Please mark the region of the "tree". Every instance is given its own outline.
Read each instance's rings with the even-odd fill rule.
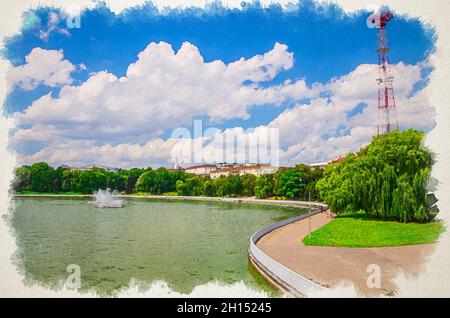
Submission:
[[[256,197],[259,198],[266,198],[274,196],[275,192],[274,174],[264,174],[260,176],[259,176],[256,181],[254,191]]]
[[[31,184],[31,167],[26,165],[23,166],[16,169],[15,170],[15,175],[12,186],[13,186],[14,191],[18,192],[30,190]]]
[[[40,162],[32,165],[31,168],[31,173],[30,180],[31,178],[30,190],[38,192],[55,192],[55,170],[45,162]]]
[[[79,178],[79,192],[89,194],[93,193],[100,189],[104,189],[108,188],[107,178],[107,174],[104,169],[96,168],[92,168],[94,169],[83,171],[81,172]]]
[[[166,192],[171,192],[176,191],[176,184],[178,180],[185,181],[189,175],[181,171],[171,171],[164,168],[160,168],[156,170],[149,168],[140,175],[136,182],[136,191],[143,192],[148,192],[152,194],[162,194]]]
[[[299,164],[294,168],[302,172],[303,176],[303,180],[304,186],[301,190],[299,194],[299,199],[304,200],[320,200],[319,194],[316,189],[316,185],[317,181],[321,179],[323,175],[323,169],[317,169],[313,170],[307,165],[303,164]]]
[[[204,182],[203,185],[203,191],[204,195],[209,196],[216,196],[216,186],[213,180],[212,181],[210,177],[207,177]]]
[[[243,186],[241,178],[239,175],[229,175],[227,176],[221,176],[218,178],[214,180],[214,186],[216,190],[216,194],[217,196],[228,197],[240,196],[241,195],[243,190]]]
[[[257,177],[254,175],[250,174],[246,174],[241,177],[242,183],[242,195],[245,196],[254,196],[254,190],[256,183]]]
[[[128,194],[130,194],[134,192],[136,183],[138,179],[141,175],[143,173],[143,169],[135,168],[133,168],[129,170],[120,170],[126,172],[126,181],[125,192]]]
[[[179,179],[176,183],[176,189],[177,195],[192,196],[200,196],[204,194],[203,190],[204,190],[202,181],[200,178],[193,176],[194,177],[190,177],[184,181]]]
[[[155,178],[156,174],[151,168],[141,174],[136,183],[136,190],[139,192],[145,192],[154,193]]]
[[[64,174],[68,169],[67,167],[63,166],[59,166],[55,171],[55,177],[54,192],[58,193],[63,191]]]
[[[349,213],[361,210],[370,215],[381,218],[409,222],[426,222],[433,216],[428,205],[426,184],[429,178],[429,172],[433,163],[433,155],[430,150],[422,146],[424,133],[410,129],[402,132],[396,131],[373,138],[371,144],[360,150],[357,155],[350,154],[342,162],[330,165],[325,169],[323,178],[318,181],[316,187],[320,195],[335,213]]]
[[[287,198],[299,198],[301,193],[305,187],[305,172],[299,169],[288,169],[280,172],[279,181],[279,193],[283,196]]]
[[[63,171],[62,179],[62,183],[61,187],[63,192],[77,192],[82,193],[81,189],[79,179],[81,172],[80,170],[67,170]]]

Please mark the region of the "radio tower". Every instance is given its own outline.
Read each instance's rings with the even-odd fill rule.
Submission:
[[[398,130],[398,124],[396,116],[396,109],[393,85],[393,77],[390,72],[389,61],[389,42],[387,38],[387,32],[385,28],[388,22],[393,18],[393,14],[388,11],[384,11],[373,14],[369,19],[369,22],[378,29],[377,35],[378,35],[377,47],[378,59],[378,67],[379,77],[377,78],[378,88],[378,125],[377,134],[379,135],[390,132],[394,130]]]

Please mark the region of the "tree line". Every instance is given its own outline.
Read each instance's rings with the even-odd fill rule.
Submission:
[[[85,170],[71,169],[65,166],[54,168],[44,162],[38,162],[30,166],[26,165],[20,167],[15,170],[15,177],[12,186],[15,192],[61,193],[70,193],[91,194],[97,190],[109,188],[122,192],[130,194],[134,192],[136,182],[145,169],[134,168],[127,170],[120,170],[116,172],[106,171],[105,169],[94,167],[89,170]]]
[[[318,194],[315,188],[315,183],[322,177],[322,170],[313,170],[308,166],[302,164],[292,168],[280,170],[272,174],[264,174],[257,177],[251,174],[222,176],[213,180],[208,176],[202,177],[191,175],[184,179],[176,181],[176,191],[178,195],[195,195],[218,196],[222,197],[231,196],[231,197],[244,196],[262,198],[282,198],[304,200],[319,200]]]
[[[151,168],[143,169],[136,168],[114,172],[95,167],[89,170],[79,170],[61,166],[55,169],[43,161],[29,166],[23,166],[16,169],[13,187],[15,192],[62,193],[69,192],[87,194],[106,188],[124,193],[174,194],[186,196],[251,197],[325,201],[336,214],[352,213],[361,211],[371,216],[405,222],[424,222],[430,220],[433,215],[427,190],[433,158],[431,151],[422,145],[425,133],[409,129],[402,132],[396,131],[373,138],[372,142],[355,154],[350,154],[341,162],[329,165],[323,170],[312,170],[309,166],[301,164],[291,168],[282,169],[275,173],[262,175],[258,177],[250,174],[222,176],[217,179],[185,173],[184,171],[161,168],[155,170]]]
[[[299,165],[293,168],[281,170],[276,173],[264,175],[257,177],[251,174],[222,176],[213,180],[208,176],[200,176],[187,173],[181,170],[175,170],[163,168],[155,169],[150,168],[144,169],[135,168],[127,170],[121,169],[115,172],[96,167],[86,170],[71,169],[65,166],[54,168],[44,162],[39,162],[30,166],[26,165],[20,167],[15,170],[15,177],[13,185],[14,192],[61,193],[70,193],[91,194],[99,189],[109,189],[128,194],[136,193],[163,194],[174,194],[188,196],[209,196],[232,197],[244,196],[261,198],[278,197],[293,199],[318,199],[318,195],[315,189],[315,184],[322,175],[321,171],[312,171],[307,165]]]

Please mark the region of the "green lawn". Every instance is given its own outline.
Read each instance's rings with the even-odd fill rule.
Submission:
[[[374,247],[393,246],[422,244],[436,242],[439,236],[445,229],[441,222],[436,221],[424,224],[414,223],[403,223],[373,219],[360,214],[353,214],[355,215],[340,216],[321,228],[313,232],[308,236],[303,239],[304,245],[345,247]]]

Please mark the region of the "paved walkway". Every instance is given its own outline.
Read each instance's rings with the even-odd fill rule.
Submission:
[[[431,244],[409,246],[378,248],[316,247],[303,245],[302,238],[308,235],[310,226],[312,231],[331,221],[324,213],[319,213],[308,219],[304,219],[275,230],[262,238],[257,242],[257,246],[274,259],[303,276],[325,286],[334,287],[341,283],[352,282],[361,296],[375,296],[384,295],[395,292],[397,288],[392,279],[402,270],[409,277],[417,277],[421,271],[426,259],[434,251],[435,245]],[[371,289],[367,287],[367,267],[371,264],[378,264],[381,269],[381,288]]]

